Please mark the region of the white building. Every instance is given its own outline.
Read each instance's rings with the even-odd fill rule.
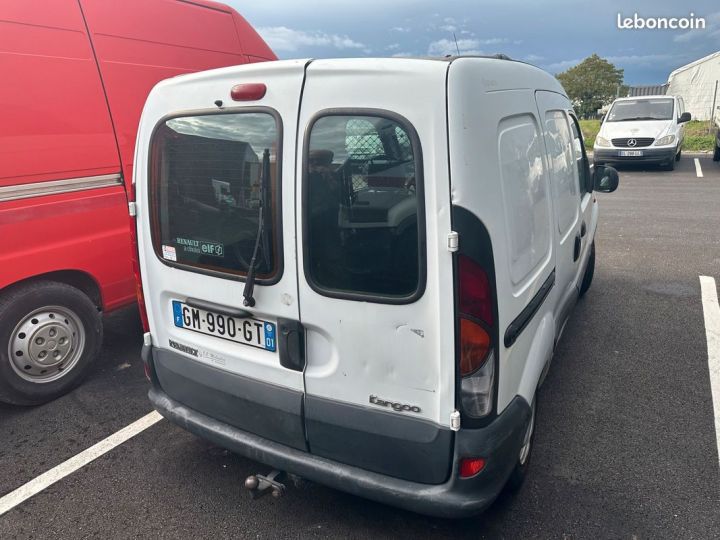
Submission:
[[[713,116],[712,112],[714,100],[715,107],[720,106],[720,92],[718,92],[718,100],[714,99],[720,77],[720,50],[675,70],[669,76],[667,94],[681,96],[684,101],[686,110],[691,113],[693,119],[702,120],[710,120]]]

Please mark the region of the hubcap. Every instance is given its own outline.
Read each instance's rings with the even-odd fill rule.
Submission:
[[[524,465],[526,462],[530,453],[532,437],[533,432],[534,428],[535,416],[536,401],[534,398],[532,405],[530,422],[526,431],[523,442],[523,446],[521,448],[519,456],[519,461],[521,465]]]
[[[48,306],[34,311],[21,320],[11,334],[8,350],[11,366],[20,377],[28,381],[38,383],[50,382],[60,378],[70,371],[78,361],[84,349],[85,343],[84,327],[76,313],[64,307]]]

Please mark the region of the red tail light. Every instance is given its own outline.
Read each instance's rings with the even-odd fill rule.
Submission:
[[[466,376],[479,369],[487,358],[491,345],[491,337],[486,328],[481,324],[472,320],[472,318],[480,320],[489,326],[493,325],[493,313],[492,296],[489,279],[484,269],[477,263],[468,257],[460,255],[458,260],[459,266],[459,301],[460,323],[460,376]]]
[[[459,260],[460,304],[459,309],[461,313],[472,316],[481,320],[490,326],[493,325],[492,297],[489,280],[487,274],[481,266],[470,258],[460,255]]]
[[[493,292],[490,279],[484,268],[474,260],[464,255],[458,256],[459,299],[458,303],[459,343],[458,359],[460,380],[459,395],[463,411],[476,418],[483,417],[492,412],[495,370],[495,362],[492,333],[495,318],[494,313]],[[479,470],[467,476],[476,474]]]
[[[235,101],[252,101],[261,99],[265,96],[267,89],[265,84],[261,83],[244,83],[233,86],[231,90],[231,98]]]
[[[463,458],[460,463],[460,478],[468,478],[476,475],[483,470],[486,463],[486,460],[482,458]]]

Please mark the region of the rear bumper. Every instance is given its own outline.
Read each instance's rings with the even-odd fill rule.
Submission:
[[[645,147],[636,149],[643,151],[643,156],[620,156],[619,153],[624,150],[633,150],[631,149],[594,149],[593,154],[593,162],[596,164],[611,164],[634,163],[666,163],[674,159],[677,152],[677,148],[659,148]]]
[[[501,491],[515,465],[526,427],[530,417],[530,407],[524,399],[517,396],[490,426],[481,429],[461,430],[455,433],[453,462],[449,479],[441,484],[427,484],[405,480],[334,461],[245,431],[186,406],[166,395],[153,375],[153,386],[149,393],[149,398],[156,410],[169,420],[198,436],[250,459],[348,493],[420,513],[441,517],[465,517],[478,514],[490,505]],[[488,463],[476,477],[465,479],[458,478],[460,457],[484,457]],[[151,350],[143,350],[143,359],[152,364]]]

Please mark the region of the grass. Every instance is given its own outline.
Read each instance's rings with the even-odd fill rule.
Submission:
[[[715,130],[709,121],[691,121],[686,124],[685,131],[685,137],[683,147],[684,150],[695,151],[712,151],[715,137]]]
[[[601,125],[600,120],[581,120],[579,121],[586,149],[591,151],[593,148],[594,142],[597,135],[599,131]]]
[[[683,149],[689,151],[712,151],[715,137],[715,130],[709,121],[691,121],[686,124]],[[586,148],[592,150],[595,139],[600,128],[600,120],[580,120],[580,124]]]

